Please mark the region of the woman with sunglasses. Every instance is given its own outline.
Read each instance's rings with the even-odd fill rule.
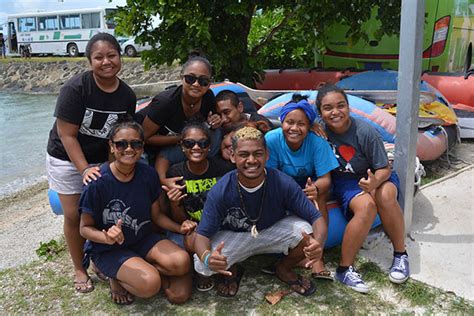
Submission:
[[[54,115],[56,119],[50,133],[47,148],[46,166],[50,188],[57,192],[64,212],[64,235],[71,257],[74,268],[74,287],[77,292],[86,293],[94,289],[92,282],[82,264],[84,239],[79,235],[79,217],[78,213],[79,199],[84,185],[100,177],[99,164],[108,160],[108,152],[107,141],[112,125],[122,116],[135,114],[136,96],[129,86],[116,76],[121,68],[120,46],[114,36],[106,33],[100,33],[93,36],[89,41],[86,47],[85,54],[92,69],[76,76],[66,82],[61,89],[57,101]]]
[[[206,198],[208,192],[218,180],[226,173],[234,168],[233,165],[228,163],[217,157],[208,158],[211,142],[208,129],[203,123],[197,122],[190,122],[183,129],[180,143],[182,150],[186,156],[186,160],[180,163],[171,166],[167,173],[168,178],[178,177],[182,177],[183,179],[179,186],[169,188],[163,184],[163,188],[167,193],[171,208],[171,217],[178,223],[190,220],[199,223]],[[177,234],[173,232],[168,232],[168,237],[190,253],[194,253],[194,232],[185,236],[181,234]],[[204,291],[210,290],[213,286],[212,280],[205,278],[197,281],[197,290]]]
[[[146,114],[143,125],[147,145],[162,147],[161,153],[164,157],[160,164],[156,163],[156,168],[162,181],[164,179],[169,165],[182,161],[185,159],[178,145],[181,138],[180,134],[186,122],[192,119],[199,119],[208,123],[211,129],[215,130],[221,126],[221,117],[216,112],[214,95],[210,88],[212,72],[212,67],[208,60],[199,56],[193,56],[183,66],[181,72],[181,85],[166,90],[155,96],[151,103],[145,110]],[[219,147],[212,150],[213,154],[217,153]],[[163,147],[169,148],[163,151]]]
[[[193,230],[196,226],[194,222],[185,220],[178,224],[162,213],[159,207],[158,198],[161,192],[158,176],[155,170],[147,165],[138,162],[143,151],[144,143],[144,135],[141,126],[134,122],[122,122],[113,127],[109,142],[111,152],[115,158],[113,162],[103,164],[100,169],[101,177],[87,186],[82,194],[80,202],[80,234],[88,240],[87,253],[95,264],[109,279],[110,290],[113,301],[118,304],[131,304],[135,296],[145,298],[153,296],[162,288],[169,301],[173,303],[183,303],[191,296],[191,288],[190,259],[188,254],[170,241],[153,232],[153,224],[161,228],[178,233],[184,234]]]

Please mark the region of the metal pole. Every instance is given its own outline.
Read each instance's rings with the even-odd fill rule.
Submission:
[[[400,179],[401,185],[401,189],[399,202],[404,211],[405,227],[406,234],[408,233],[412,222],[413,204],[415,163],[417,138],[418,134],[417,127],[419,104],[422,49],[425,5],[423,0],[402,0],[401,13],[400,46],[398,81],[397,108],[396,141],[395,146],[395,169]]]

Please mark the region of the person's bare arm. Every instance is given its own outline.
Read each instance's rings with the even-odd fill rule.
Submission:
[[[171,136],[167,136],[156,134],[159,129],[160,129],[160,125],[154,123],[147,115],[142,123],[143,127],[145,136],[145,140],[146,144],[154,146],[164,146],[175,145],[179,143],[180,139],[180,135]]]
[[[83,176],[83,181],[85,185],[92,180],[96,180],[100,176],[99,167],[93,167],[89,168],[88,163],[81,148],[77,138],[79,127],[80,126],[70,123],[58,118],[57,123],[58,134],[65,149],[71,161],[75,166],[79,173]]]

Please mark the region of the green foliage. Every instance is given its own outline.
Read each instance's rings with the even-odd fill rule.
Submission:
[[[138,35],[137,41],[148,42],[153,45],[159,43],[159,47],[141,56],[147,66],[158,64],[171,64],[176,60],[184,62],[192,50],[199,50],[213,63],[216,79],[228,79],[249,83],[252,73],[267,68],[314,67],[314,51],[323,49],[324,37],[324,30],[333,23],[343,23],[350,27],[347,36],[354,40],[365,36],[361,30],[361,24],[370,18],[371,8],[375,8],[378,17],[383,19],[383,28],[379,35],[390,34],[399,30],[400,0],[298,0],[294,1],[272,0],[204,0],[192,1],[170,0],[128,0],[127,5],[119,9],[116,19],[118,23],[117,32]],[[152,18],[158,15],[162,20],[158,27],[152,29]]]
[[[59,255],[63,252],[65,251],[65,246],[64,242],[59,242],[55,240],[51,240],[48,242],[40,242],[40,245],[38,249],[36,249],[36,253],[38,257],[43,258],[48,261],[49,260],[51,260]]]

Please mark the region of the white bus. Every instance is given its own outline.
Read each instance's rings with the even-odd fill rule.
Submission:
[[[85,9],[54,11],[45,11],[30,13],[16,14],[8,16],[7,25],[7,55],[21,55],[22,51],[27,50],[32,54],[48,54],[77,56],[85,52],[85,48],[88,41],[93,35],[99,32],[103,32],[114,33],[115,24],[112,16],[116,9],[114,8],[95,8],[91,9]]]

